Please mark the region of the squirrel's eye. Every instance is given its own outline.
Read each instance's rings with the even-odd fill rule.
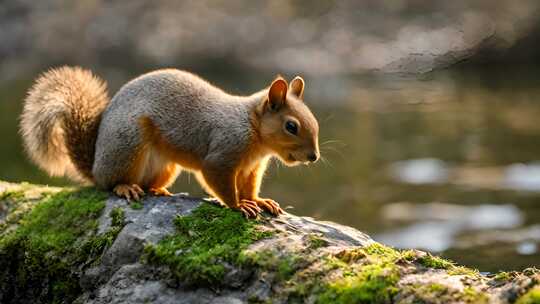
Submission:
[[[296,123],[292,121],[287,121],[285,125],[285,129],[288,130],[286,131],[294,135],[297,135],[298,131],[298,127]]]

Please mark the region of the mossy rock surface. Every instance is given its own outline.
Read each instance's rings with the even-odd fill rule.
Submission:
[[[96,233],[99,218],[105,205],[107,194],[90,188],[76,189],[63,189],[29,185],[14,185],[1,183],[0,202],[7,211],[0,218],[0,303],[54,303],[73,302],[82,292],[79,281],[82,271],[86,266],[97,262],[105,249],[111,245],[123,225],[121,216],[115,215],[115,225],[105,233],[100,234]]]
[[[368,236],[352,228],[288,214],[277,218],[263,216],[256,220],[246,220],[237,212],[200,199],[179,195],[171,197],[147,197],[134,208],[122,200],[91,188],[61,189],[26,184],[18,185],[0,182],[0,303],[392,303],[538,303],[540,272],[535,269],[485,276],[474,270],[456,265],[450,261],[417,250],[398,250],[376,243]]]

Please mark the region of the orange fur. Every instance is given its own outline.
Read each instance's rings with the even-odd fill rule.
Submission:
[[[242,172],[243,174],[237,180],[237,185],[239,192],[240,199],[248,199],[253,200],[258,198],[258,196],[262,180],[263,175],[266,169],[267,164],[267,160],[261,160],[256,166],[255,168],[248,172]]]
[[[240,199],[253,199],[257,197],[261,183],[262,176],[266,168],[269,151],[270,150],[263,145],[259,131],[260,127],[260,119],[255,111],[250,115],[250,121],[252,125],[252,132],[251,141],[248,147],[244,151],[241,158],[242,160],[238,167],[238,172],[236,183]]]
[[[176,179],[180,171],[180,169],[178,165],[172,162],[171,162],[165,166],[165,168],[150,185],[150,188],[166,188],[173,184]]]
[[[203,168],[202,161],[192,154],[180,150],[173,146],[164,139],[160,131],[149,117],[142,117],[139,122],[147,146],[142,149],[141,155],[150,148],[156,150],[158,154],[165,155],[170,161],[163,167],[158,176],[149,184],[150,188],[163,188],[168,186],[173,183],[177,176],[179,169],[179,165],[184,168],[203,172],[197,173],[197,178],[202,187],[209,193],[217,197],[223,202],[232,207],[236,207],[239,203],[239,199],[249,199],[253,200],[257,198],[263,173],[266,168],[266,156],[268,152],[260,142],[259,135],[255,132],[252,137],[252,141],[242,154],[241,160],[232,171],[232,174],[226,174],[224,168]],[[134,168],[130,170],[131,174],[139,175],[142,172],[139,171],[140,165],[134,165]],[[140,159],[144,159],[144,155],[136,158],[134,163],[138,163]]]
[[[237,185],[236,184],[236,179],[238,174],[238,170],[223,170],[222,168],[206,167],[202,172],[205,181],[205,185],[208,187],[207,189],[211,194],[220,199],[223,203],[227,204],[231,208],[238,208],[240,201],[239,201]]]
[[[138,121],[142,129],[145,142],[151,142],[152,147],[156,149],[158,153],[165,156],[173,162],[178,164],[185,169],[198,170],[202,167],[202,161],[196,156],[190,153],[181,150],[173,146],[164,139],[160,131],[154,123],[149,117],[143,117]]]

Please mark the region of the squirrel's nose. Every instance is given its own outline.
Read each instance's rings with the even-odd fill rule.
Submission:
[[[312,152],[313,153],[309,153],[307,156],[308,160],[312,162],[316,162],[318,160],[318,156],[317,154]]]

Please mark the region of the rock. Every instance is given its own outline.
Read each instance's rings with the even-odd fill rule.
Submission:
[[[142,201],[129,205],[123,200],[92,189],[61,189],[28,185],[22,186],[0,182],[0,203],[9,207],[0,217],[0,303],[7,303],[172,303],[378,303],[512,303],[539,288],[540,272],[534,268],[518,273],[504,273],[488,276],[420,251],[399,251],[375,242],[367,235],[350,227],[287,214],[276,218],[266,215],[256,220],[244,220],[239,213],[204,200],[181,195],[169,197],[147,197]],[[21,215],[7,219],[18,211]]]

